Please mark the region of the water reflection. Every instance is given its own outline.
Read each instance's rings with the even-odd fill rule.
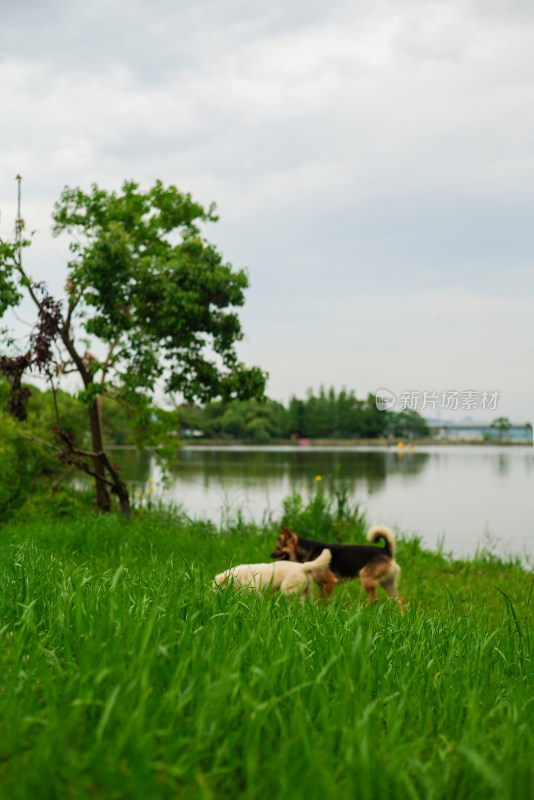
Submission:
[[[147,482],[153,468],[154,457],[152,452],[148,450],[139,450],[135,448],[126,447],[111,450],[111,459],[114,464],[120,468],[122,477],[127,484],[134,483],[139,483],[143,484]]]
[[[509,473],[510,468],[510,464],[509,459],[506,454],[500,454],[498,460],[498,468],[501,475],[505,475]]]
[[[342,486],[353,492],[362,484],[369,493],[377,492],[384,487],[388,474],[403,474],[414,476],[422,472],[430,456],[426,453],[410,453],[402,458],[395,452],[385,450],[367,451],[321,451],[317,449],[262,450],[232,450],[226,449],[212,450],[192,448],[181,451],[171,473],[183,483],[196,483],[200,481],[208,489],[211,485],[245,480],[248,486],[261,486],[268,482],[283,480],[294,486],[313,485],[316,476],[320,475],[337,487]]]

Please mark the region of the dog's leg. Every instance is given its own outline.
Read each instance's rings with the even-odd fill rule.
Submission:
[[[329,571],[325,572],[314,574],[314,579],[318,585],[318,604],[322,601],[325,605],[328,603],[328,599],[331,595],[337,583],[337,579],[333,573]]]
[[[396,583],[395,577],[390,577],[385,581],[381,583],[382,586],[387,593],[393,598],[397,601],[400,610],[403,615],[405,612],[405,605],[403,597],[399,595]]]
[[[404,613],[404,602],[403,598],[399,596],[396,582],[400,569],[396,562],[390,559],[379,559],[371,562],[359,571],[360,577],[363,585],[368,595],[369,602],[377,602],[376,588],[377,584],[381,585],[389,595],[397,600],[401,613]]]
[[[283,580],[280,586],[280,590],[283,594],[287,596],[291,596],[297,594],[302,594],[305,585],[300,578],[296,580],[295,576],[291,576],[293,577]]]
[[[378,598],[376,592],[376,586],[383,579],[387,577],[390,572],[392,563],[390,559],[373,560],[360,570],[359,575],[363,586],[368,596],[368,604],[377,602]]]
[[[377,581],[370,577],[362,576],[361,579],[362,584],[368,596],[368,600],[367,604],[368,606],[371,602],[376,603],[378,599],[376,592]]]
[[[404,614],[404,598],[398,594],[397,581],[401,571],[399,565],[393,560],[389,571],[379,580],[385,591],[397,601],[401,614]]]

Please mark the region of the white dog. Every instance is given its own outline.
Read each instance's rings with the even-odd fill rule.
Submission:
[[[213,589],[225,584],[233,584],[234,588],[244,588],[249,593],[267,591],[280,591],[286,595],[306,595],[309,599],[312,580],[321,583],[325,582],[330,583],[334,576],[329,571],[331,556],[330,550],[324,549],[318,557],[313,561],[302,563],[280,560],[273,563],[246,564],[233,567],[217,575],[214,580]]]

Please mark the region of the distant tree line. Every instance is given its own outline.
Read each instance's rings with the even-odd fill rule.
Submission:
[[[201,407],[196,405],[183,405],[178,409],[179,433],[183,436],[201,436],[220,439],[237,439],[247,441],[265,443],[275,440],[310,438],[335,439],[371,439],[385,437],[422,437],[430,434],[430,430],[422,417],[414,410],[405,410],[398,412],[377,410],[375,395],[369,394],[365,400],[358,399],[353,392],[343,389],[338,393],[332,388],[327,391],[322,387],[317,395],[310,389],[303,400],[293,396],[286,407],[281,403],[268,399],[264,401],[253,400],[227,403],[211,402]]]

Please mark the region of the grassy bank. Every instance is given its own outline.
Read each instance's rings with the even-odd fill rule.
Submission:
[[[222,531],[166,513],[137,514],[130,522],[116,516],[103,517],[74,508],[62,515],[52,511],[20,514],[0,530],[0,797],[13,798],[263,798],[267,797],[324,798],[516,798],[534,795],[532,575],[487,553],[472,561],[458,562],[422,550],[417,540],[399,541],[398,553],[408,611],[403,618],[387,599],[368,609],[358,583],[343,585],[326,608],[273,597],[265,599],[209,590],[212,575],[235,562],[267,560],[278,531],[239,524]],[[341,535],[350,538],[361,536],[361,529],[348,525]]]

